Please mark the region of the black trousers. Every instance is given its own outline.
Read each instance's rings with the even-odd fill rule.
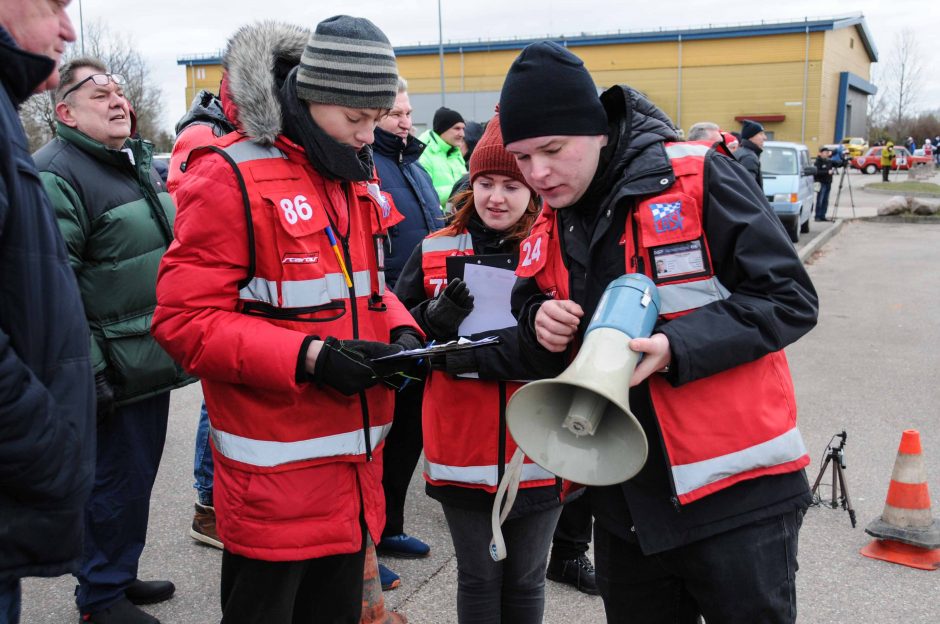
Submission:
[[[382,537],[404,534],[404,508],[407,491],[423,447],[422,428],[422,403],[424,382],[412,382],[396,394],[393,425],[385,441],[382,480],[386,503],[386,522]]]
[[[276,562],[256,560],[233,554],[227,550],[223,551],[221,579],[222,624],[358,624],[361,618],[365,546],[365,538],[362,549],[357,553],[331,556],[300,561]]]
[[[599,523],[594,530],[598,588],[604,601],[608,624],[688,624],[697,622],[698,612],[710,623],[737,624],[791,624],[796,621],[795,575],[797,570],[797,546],[803,511],[797,510],[740,527],[663,553],[644,555],[635,540],[629,541],[612,534]]]
[[[586,553],[592,538],[593,521],[589,497],[586,493],[575,500],[564,505],[553,536],[552,551],[552,559],[568,560],[577,558]]]

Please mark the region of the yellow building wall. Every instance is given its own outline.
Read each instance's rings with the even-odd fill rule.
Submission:
[[[216,94],[218,94],[222,75],[222,65],[193,65],[191,66],[183,66],[186,72],[185,107],[188,110],[195,96],[199,91],[204,89]]]
[[[849,71],[864,78],[870,78],[870,61],[855,26],[833,31],[816,32],[809,35],[805,136],[803,130],[804,73],[806,69],[807,35],[794,34],[683,41],[681,45],[681,104],[679,81],[680,47],[677,41],[571,47],[583,61],[600,89],[623,83],[643,92],[686,131],[696,121],[712,121],[731,131],[741,127],[734,117],[744,115],[786,115],[784,122],[764,124],[777,140],[801,141],[801,134],[811,149],[831,141],[834,130],[840,72]],[[446,92],[498,92],[518,49],[445,54],[444,72]],[[438,93],[440,89],[440,62],[437,54],[398,56],[399,73],[408,80],[410,93]],[[221,65],[185,67],[187,77],[186,106],[201,88],[216,92],[221,78]]]

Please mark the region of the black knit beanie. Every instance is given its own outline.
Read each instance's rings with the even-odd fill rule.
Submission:
[[[750,139],[764,130],[763,126],[759,123],[751,120],[745,120],[742,126],[741,135],[742,139]]]
[[[320,22],[310,37],[302,55],[297,75],[297,94],[300,99],[310,102],[339,105],[351,108],[390,109],[397,95],[398,73],[393,48],[384,33],[368,19],[339,15]]]
[[[599,98],[595,84],[580,58],[554,42],[543,41],[528,45],[512,64],[505,79],[500,96],[499,109],[504,144],[535,137],[560,135],[569,136],[591,136],[605,134],[607,130],[607,116]]]
[[[444,133],[458,123],[464,123],[464,119],[459,112],[445,107],[440,107],[435,113],[433,118],[432,127],[433,131],[439,135]]]

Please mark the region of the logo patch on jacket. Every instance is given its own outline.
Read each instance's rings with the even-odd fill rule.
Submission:
[[[310,252],[296,253],[285,253],[282,259],[282,264],[309,264],[318,263],[319,259],[319,251],[308,251]]]
[[[650,204],[649,207],[653,217],[655,229],[657,233],[663,233],[682,229],[683,221],[681,211],[682,201],[678,201],[670,203],[658,203]]]

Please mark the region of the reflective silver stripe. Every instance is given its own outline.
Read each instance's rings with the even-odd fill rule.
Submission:
[[[436,252],[441,251],[463,251],[469,248],[472,249],[472,240],[468,232],[457,236],[442,236],[426,238],[422,241],[422,253]]]
[[[705,156],[710,148],[709,146],[685,143],[677,143],[679,144],[670,145],[666,147],[667,156],[671,159],[689,156]]]
[[[673,466],[672,471],[678,495],[682,495],[725,478],[755,469],[775,466],[796,460],[807,454],[802,437],[798,429],[795,427],[785,433],[766,442],[729,454],[689,464]]]
[[[240,292],[240,299],[258,301],[277,307],[293,308],[323,305],[333,300],[349,299],[349,292],[342,273],[330,273],[321,278],[307,280],[283,281],[281,285],[283,303],[278,306],[277,289],[277,282],[255,276]],[[371,282],[369,270],[353,272],[352,279],[357,296],[365,296],[370,294]]]
[[[493,486],[498,486],[498,469],[497,465],[483,466],[452,466],[434,463],[425,460],[425,473],[433,480]],[[525,463],[522,469],[522,482],[555,479],[555,475],[545,470],[536,464],[532,463]]]
[[[231,157],[235,163],[240,163],[255,160],[278,158],[285,158],[284,153],[276,147],[270,146],[262,146],[250,141],[243,141],[226,147],[223,151]]]
[[[698,308],[713,302],[730,298],[730,293],[720,282],[716,276],[708,279],[684,283],[661,285],[657,287],[661,303],[660,314],[670,314]]]
[[[362,430],[293,442],[282,442],[250,439],[210,427],[210,434],[217,451],[229,459],[254,466],[271,467],[293,462],[346,455],[363,455],[366,451],[365,437]],[[375,448],[386,436],[392,424],[370,427],[371,447]]]

